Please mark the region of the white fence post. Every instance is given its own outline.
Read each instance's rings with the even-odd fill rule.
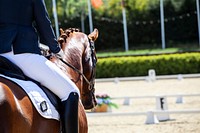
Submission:
[[[148,79],[149,77],[149,81],[156,81],[156,73],[154,69],[150,69],[148,72],[148,77],[149,75]]]
[[[167,100],[166,96],[157,96],[156,99],[156,109],[162,111],[168,110]],[[165,114],[157,114],[157,117],[159,121],[165,121],[170,119],[169,116],[169,114],[167,113],[163,113]]]
[[[130,105],[130,98],[129,97],[125,97],[124,100],[123,105]]]
[[[57,14],[56,1],[57,0],[52,0],[53,10],[53,15],[55,23],[55,27],[56,35],[57,39],[59,36],[59,28]]]
[[[200,46],[200,15],[199,4],[199,0],[196,0],[197,14],[198,30],[199,40],[199,48]]]
[[[90,0],[88,0],[88,9],[89,23],[90,29],[90,33],[92,33],[93,29],[93,24],[92,17],[91,4]]]
[[[122,8],[123,22],[124,32],[125,46],[125,51],[127,52],[129,49],[128,39],[127,26],[126,15],[125,2],[126,1],[122,0]]]
[[[163,0],[160,0],[160,10],[161,24],[161,35],[162,45],[162,49],[165,49],[166,48],[165,43],[165,31],[164,18],[164,13]]]
[[[147,114],[147,118],[145,124],[155,124],[159,123],[159,122],[156,115],[155,115],[153,111],[148,111]]]
[[[177,96],[176,104],[177,103],[180,104],[178,103],[183,103],[183,99],[181,95],[179,96]]]

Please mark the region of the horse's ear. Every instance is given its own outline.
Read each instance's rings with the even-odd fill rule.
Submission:
[[[61,49],[63,46],[64,41],[65,42],[64,38],[59,38],[58,40],[58,44],[59,42]]]
[[[98,29],[95,28],[93,32],[88,35],[88,38],[92,40],[93,41],[95,41],[98,37],[98,33],[99,35]]]
[[[64,34],[64,31],[61,27],[60,29],[60,33],[61,35]]]

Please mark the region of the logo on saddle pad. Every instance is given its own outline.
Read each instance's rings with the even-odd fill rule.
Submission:
[[[44,101],[40,103],[40,108],[42,112],[48,111],[46,110],[48,109],[46,101]]]

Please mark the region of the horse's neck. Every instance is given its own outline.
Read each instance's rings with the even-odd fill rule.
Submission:
[[[64,60],[65,61],[77,69],[81,72],[83,71],[82,60],[82,56],[85,49],[85,48],[82,41],[79,41],[82,39],[79,39],[84,37],[85,36],[81,36],[84,34],[72,33],[67,39],[65,44],[61,45],[66,57]],[[77,72],[68,66],[62,63],[62,69],[65,74],[77,85],[80,90],[82,86],[82,76]]]
[[[66,56],[64,57],[67,57],[63,60],[65,61],[77,69],[82,72],[82,57],[80,53],[79,52],[78,54],[76,49],[66,49],[63,51],[67,54],[65,54]],[[60,67],[67,76],[74,82],[75,82],[75,83],[79,89],[81,88],[82,84],[82,79],[81,75],[72,68],[68,66],[63,63],[62,62],[62,66]]]

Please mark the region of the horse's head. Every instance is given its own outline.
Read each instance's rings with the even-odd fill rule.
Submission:
[[[96,106],[97,102],[96,101],[94,84],[95,86],[95,70],[97,61],[95,49],[94,45],[94,41],[98,38],[98,31],[96,28],[91,34],[87,35],[75,29],[68,29],[64,31],[62,29],[60,31],[61,33],[60,37],[58,41],[65,54],[64,62],[60,67],[75,83],[79,89],[80,90],[81,98],[82,103],[85,109],[90,109]],[[67,63],[68,65],[65,64]]]

